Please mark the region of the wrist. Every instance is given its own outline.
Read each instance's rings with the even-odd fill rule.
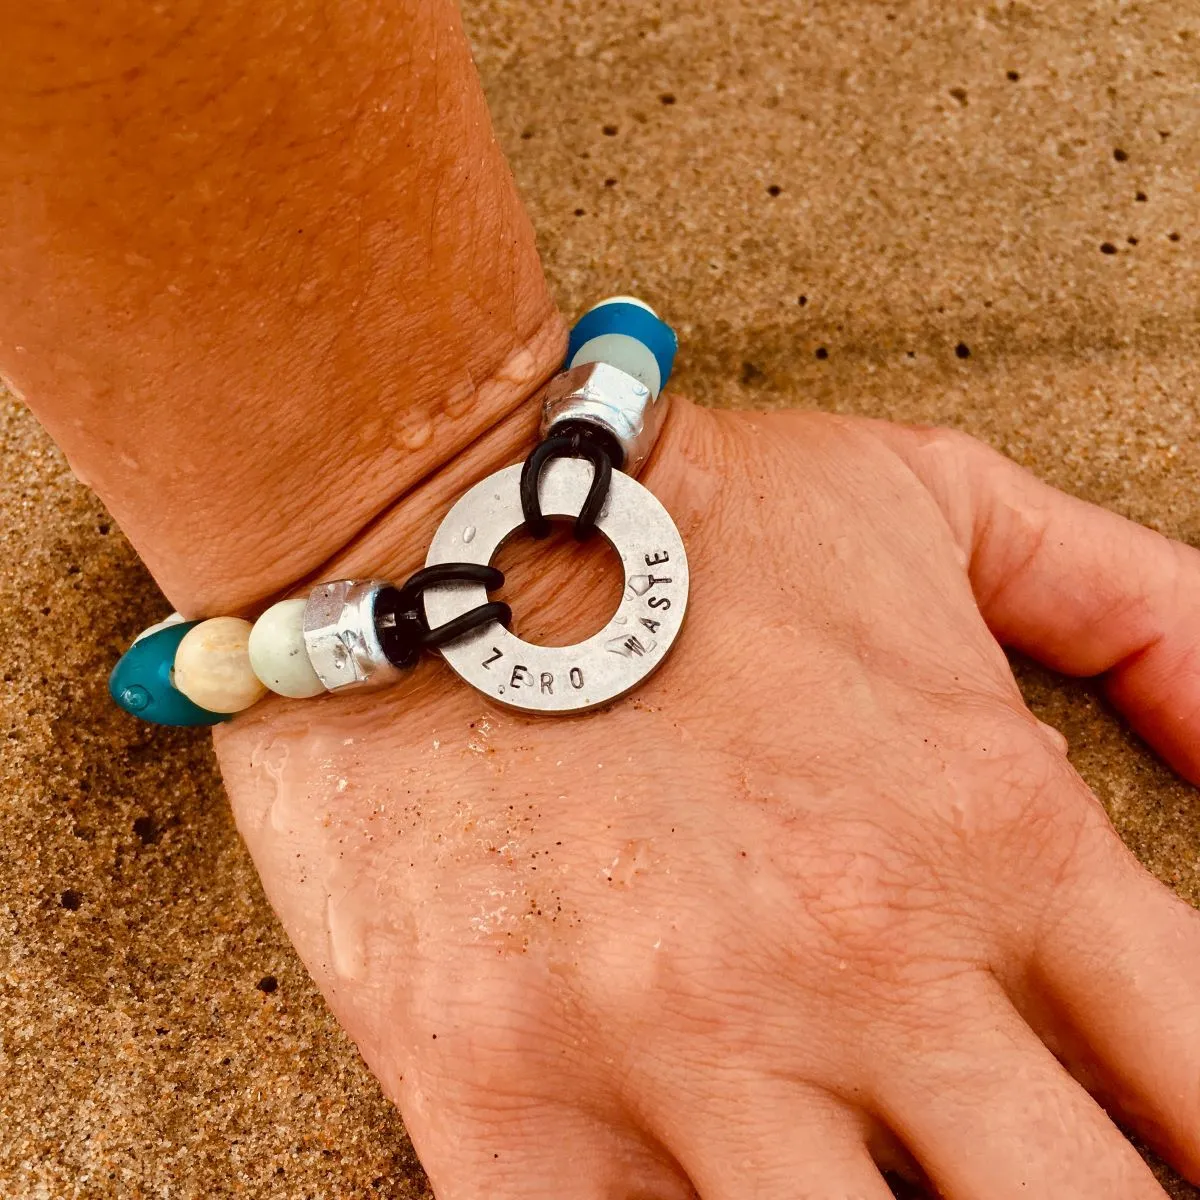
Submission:
[[[502,416],[455,454],[388,504],[315,569],[289,586],[288,590],[299,592],[321,579],[342,578],[382,578],[400,581],[423,565],[431,536],[455,499],[476,482],[501,467],[520,460],[537,441],[540,414],[539,394],[545,381],[560,368],[565,338],[554,338],[555,352],[547,368],[498,378],[487,390],[503,396],[506,402]],[[522,363],[534,352],[528,346],[517,352]]]
[[[564,322],[548,300],[531,329],[498,339],[486,361],[468,362],[421,396],[408,395],[401,429],[387,429],[385,418],[347,410],[350,428],[342,444],[286,475],[289,494],[282,508],[275,489],[248,488],[231,503],[228,527],[205,544],[200,559],[190,538],[167,536],[156,543],[152,569],[173,604],[188,617],[253,611],[318,579],[365,573],[400,578],[421,564],[430,522],[472,480],[513,459],[535,433],[538,420],[536,397],[545,381],[560,367],[566,339]],[[301,397],[295,419],[302,422],[317,402]],[[464,396],[463,381],[469,380],[473,390]]]
[[[117,2],[83,20],[63,21],[32,6],[13,19],[20,69],[2,127],[18,201],[0,221],[0,376],[27,400],[82,480],[97,491],[174,606],[187,615],[252,611],[353,544],[363,530],[518,407],[560,363],[566,336],[544,283],[529,223],[495,139],[458,16],[450,0],[410,7],[360,0],[330,10],[315,0],[296,0],[282,26],[272,7],[213,5],[186,22],[176,11]],[[98,44],[122,86],[92,89]]]
[[[643,304],[604,302],[585,316],[571,336],[594,333],[575,350],[572,365],[547,391],[537,387],[542,348],[554,344],[544,326],[537,341],[518,347],[482,391],[488,408],[506,415],[411,489],[405,489],[308,575],[258,598],[257,609],[296,590],[307,597],[273,604],[253,623],[230,616],[185,623],[174,632],[162,631],[129,652],[114,671],[109,687],[119,704],[140,713],[164,682],[167,695],[183,694],[200,710],[176,713],[154,708],[145,718],[170,723],[212,723],[213,715],[243,711],[262,697],[264,687],[296,699],[386,683],[395,685],[425,650],[460,642],[469,632],[504,641],[517,661],[537,649],[510,632],[479,628],[512,618],[507,603],[486,595],[505,581],[492,562],[523,528],[540,540],[545,525],[531,481],[551,516],[575,513],[575,534],[583,540],[600,529],[618,550],[624,582],[619,603],[636,605],[648,586],[680,584],[676,597],[650,596],[641,623],[656,633],[672,603],[679,604],[666,635],[644,646],[624,628],[631,619],[625,609],[610,613],[595,636],[542,647],[541,692],[518,703],[553,695],[553,676],[592,679],[591,691],[540,703],[570,711],[595,706],[630,689],[658,665],[656,646],[665,654],[679,629],[686,602],[687,566],[677,529],[659,501],[613,467],[646,465],[663,422],[666,403],[630,369],[667,378],[675,337]],[[428,611],[432,631],[419,614],[420,590],[453,580],[483,587],[478,601],[456,592],[449,611]],[[657,580],[640,566],[668,561],[665,547],[680,568]],[[553,457],[591,457],[591,473],[578,462],[545,467]],[[523,467],[511,463],[527,455],[539,432],[550,433]],[[618,356],[623,367],[583,356],[604,351]],[[424,551],[430,566],[396,589],[416,568]],[[496,681],[467,679],[490,695]],[[616,667],[606,651],[622,654],[631,666]],[[609,442],[591,442],[590,429],[604,432]],[[644,340],[622,328],[639,329],[648,322]],[[464,650],[474,671],[474,649],[463,645]],[[560,362],[561,335],[551,361]],[[652,347],[660,329],[661,352]]]

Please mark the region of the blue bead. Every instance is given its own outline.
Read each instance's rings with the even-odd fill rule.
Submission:
[[[585,314],[572,329],[565,361],[569,364],[580,347],[591,339],[604,334],[618,333],[632,337],[646,345],[658,362],[661,378],[661,386],[665,387],[671,372],[677,348],[677,338],[670,326],[641,306],[625,302],[605,303]]]
[[[170,625],[135,642],[114,667],[109,680],[110,695],[118,706],[143,720],[157,724],[173,726],[208,726],[228,720],[232,714],[215,713],[197,706],[171,684],[171,674],[179,644],[188,631],[201,622],[193,621]]]

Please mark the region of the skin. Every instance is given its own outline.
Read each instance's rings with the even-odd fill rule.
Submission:
[[[216,735],[238,825],[300,955],[404,1117],[440,1200],[489,1197],[886,1198],[876,1161],[922,1171],[951,1200],[1037,1196],[1150,1200],[1164,1194],[1112,1120],[1069,1071],[1192,1178],[1200,1177],[1200,917],[1140,868],[1066,759],[1064,740],[1026,710],[996,636],[1067,672],[1101,674],[1132,722],[1192,779],[1200,766],[1187,716],[1195,707],[1200,554],[1052,490],[966,436],[815,415],[753,416],[709,413],[679,403],[645,481],[676,517],[688,547],[694,590],[686,630],[671,658],[633,698],[575,720],[540,720],[496,709],[430,661],[399,687],[375,698],[262,707]],[[521,545],[505,562],[530,635],[560,641],[583,613],[604,612],[606,576]],[[555,601],[570,566],[577,611]]]
[[[524,403],[561,364],[566,332],[545,285],[529,224],[494,136],[457,12],[449,2],[187,0],[170,6],[115,0],[28,5],[1,1],[8,65],[0,124],[0,377],[32,407],[82,479],[101,496],[173,605],[188,616],[256,611],[268,597],[316,574],[370,523],[403,506],[410,491]]]
[[[677,399],[644,480],[674,515],[688,547],[693,587],[687,627],[664,668],[630,698],[580,719],[535,720],[496,709],[430,660],[389,693],[303,702],[265,701],[215,734],[232,805],[272,903],[330,1004],[403,1114],[439,1199],[886,1198],[878,1163],[925,1175],[950,1200],[1042,1196],[1137,1200],[1163,1194],[1106,1109],[1200,1182],[1200,918],[1136,865],[1067,761],[1062,739],[1025,710],[1000,645],[1011,645],[1071,675],[1102,675],[1116,705],[1184,776],[1200,780],[1199,555],[1048,488],[964,436],[824,416],[708,414]],[[229,1],[169,11],[115,1],[62,9],[24,4],[5,14],[13,69],[0,119],[0,366],[120,520],[175,606],[192,616],[255,611],[313,578],[413,571],[440,516],[467,485],[526,454],[536,430],[536,387],[561,361],[563,323],[551,305],[526,222],[493,139],[456,15],[445,3],[257,6]],[[524,635],[573,641],[614,596],[600,559],[518,543],[501,557]]]

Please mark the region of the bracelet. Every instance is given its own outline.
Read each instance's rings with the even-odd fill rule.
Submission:
[[[500,704],[530,713],[569,713],[607,704],[634,688],[661,664],[679,634],[688,602],[688,564],[680,533],[662,503],[633,478],[649,457],[662,425],[666,401],[660,397],[672,369],[677,344],[674,332],[642,301],[618,295],[586,312],[571,332],[564,369],[542,390],[541,440],[525,461],[490,474],[462,495],[442,520],[431,542],[425,565],[401,585],[378,579],[329,581],[316,586],[308,596],[278,601],[252,623],[230,615],[191,621],[176,614],[142,632],[115,666],[109,681],[110,695],[122,709],[153,724],[214,725],[251,706],[269,692],[295,698],[386,685],[401,679],[425,651],[437,651],[459,677]],[[510,631],[511,608],[487,597],[505,581],[490,561],[504,541],[524,525],[535,538],[548,535],[551,518],[572,519],[577,539],[603,534],[621,558],[625,588],[618,610],[602,630],[576,645],[548,647],[525,642]]]

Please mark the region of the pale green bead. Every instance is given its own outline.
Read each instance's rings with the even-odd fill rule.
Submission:
[[[648,388],[653,396],[657,397],[661,389],[661,372],[656,356],[643,342],[629,335],[620,333],[609,333],[596,336],[583,343],[572,358],[569,366],[573,368],[587,363],[602,362],[613,366],[636,378]]]
[[[307,601],[302,598],[279,601],[263,613],[255,623],[249,637],[248,650],[251,667],[259,680],[275,693],[292,698],[308,698],[323,693],[325,689],[310,662],[303,637],[303,616]]]

